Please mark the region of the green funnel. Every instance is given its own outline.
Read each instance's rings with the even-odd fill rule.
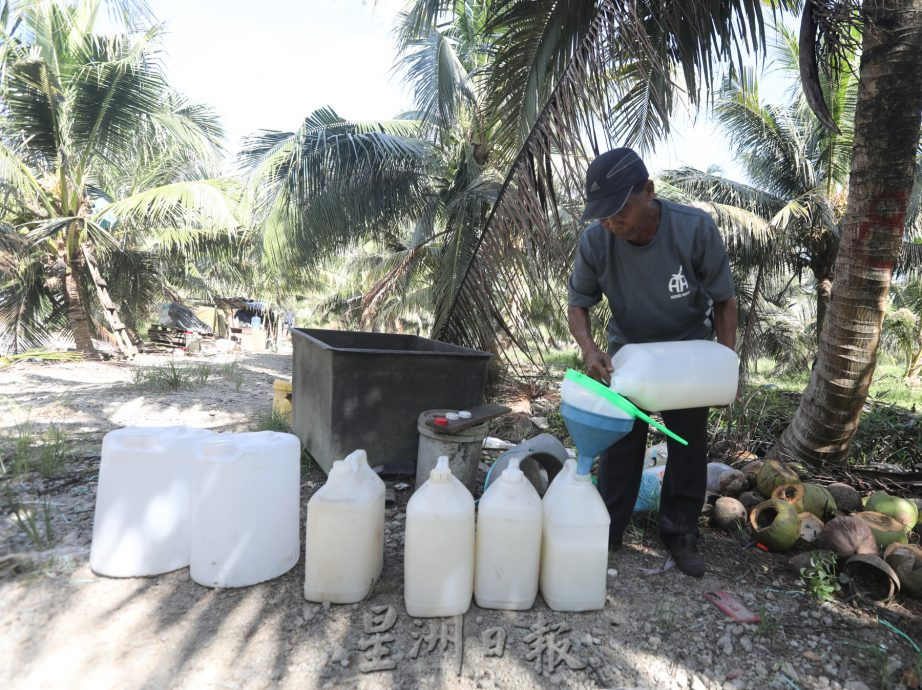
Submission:
[[[568,369],[564,377],[574,382],[601,396],[632,416],[641,420],[661,431],[669,437],[686,446],[688,442],[651,418],[630,401],[601,383],[575,370]]]

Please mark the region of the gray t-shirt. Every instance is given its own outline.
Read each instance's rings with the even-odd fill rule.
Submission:
[[[679,340],[710,339],[714,337],[712,304],[733,298],[735,292],[729,269],[729,261],[723,241],[712,218],[702,210],[657,198],[661,206],[661,217],[657,233],[648,245],[637,246],[617,238],[596,222],[591,223],[581,237],[568,287],[568,301],[570,305],[588,308],[598,303],[604,294],[610,305],[612,315],[608,324],[609,353],[614,353],[624,344]]]

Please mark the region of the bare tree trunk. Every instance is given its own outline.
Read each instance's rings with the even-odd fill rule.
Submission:
[[[59,251],[66,265],[64,280],[64,290],[68,322],[74,338],[77,351],[93,356],[98,354],[91,337],[86,304],[81,290],[79,277],[82,272],[84,261],[83,255],[76,240],[71,241],[70,234],[75,231],[69,228],[66,232],[67,237],[64,242],[59,244]]]
[[[810,462],[842,461],[847,457],[875,367],[880,335],[893,267],[899,255],[906,211],[913,182],[914,167],[922,117],[922,0],[866,0],[862,8],[868,21],[864,31],[848,204],[835,267],[835,283],[820,340],[816,364],[795,416],[771,454]]]
[[[764,275],[765,261],[760,262],[755,283],[750,307],[738,352],[740,361],[739,370],[740,389],[749,380],[749,361],[752,348],[752,338],[755,329],[755,325],[758,321],[757,306],[759,298],[761,294]]]

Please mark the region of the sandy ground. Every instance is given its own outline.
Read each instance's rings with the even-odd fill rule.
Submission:
[[[699,581],[673,570],[658,572],[665,560],[652,529],[632,529],[625,549],[611,555],[606,608],[595,613],[553,613],[539,599],[529,612],[499,612],[471,607],[459,627],[456,619],[419,620],[407,616],[402,601],[403,518],[410,490],[397,491],[397,506],[387,513],[385,571],[371,596],[361,604],[330,607],[303,601],[303,559],[283,577],[250,588],[214,590],[193,583],[186,569],[151,578],[112,579],[95,576],[88,566],[100,442],[105,431],[125,425],[187,424],[222,431],[246,431],[271,404],[273,379],[290,374],[291,354],[260,354],[223,360],[200,358],[182,364],[209,362],[215,370],[232,361],[244,380],[216,377],[205,385],[176,394],[133,386],[133,368],[163,364],[164,355],[142,355],[137,362],[22,363],[0,370],[0,423],[5,459],[25,423],[37,432],[54,423],[78,441],[64,471],[44,480],[33,473],[3,481],[5,497],[0,525],[0,552],[17,554],[18,569],[0,578],[0,688],[531,688],[535,687],[715,689],[764,688],[919,688],[920,655],[906,638],[878,621],[878,617],[922,643],[918,605],[900,601],[880,610],[854,599],[819,606],[784,567],[785,558],[746,546],[744,537],[706,530],[703,545],[710,571]],[[54,544],[38,551],[11,517],[7,501],[10,496],[27,503],[46,499],[53,508]],[[725,590],[763,619],[757,624],[737,624],[702,596],[711,590]],[[309,467],[302,476],[302,506],[324,479],[317,467]],[[365,672],[376,647],[392,669]],[[375,622],[386,618],[388,606],[397,617],[387,631],[375,633]]]

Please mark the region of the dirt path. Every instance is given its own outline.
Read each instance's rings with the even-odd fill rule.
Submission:
[[[290,373],[290,356],[267,354],[226,361],[207,360],[216,375],[205,385],[174,394],[135,386],[136,366],[164,365],[162,356],[131,365],[112,363],[20,364],[0,370],[0,406],[11,405],[0,417],[5,463],[27,417],[35,435],[54,423],[79,441],[64,471],[44,480],[34,474],[3,480],[5,493],[29,504],[41,497],[53,508],[53,547],[33,554],[34,567],[0,578],[0,686],[7,688],[484,688],[758,688],[915,688],[920,657],[905,639],[880,623],[867,607],[815,603],[783,566],[784,558],[749,548],[732,535],[707,530],[703,544],[710,572],[700,581],[674,571],[652,574],[665,560],[652,530],[633,529],[625,549],[611,556],[606,609],[587,614],[561,614],[548,610],[540,599],[529,612],[484,611],[472,605],[457,635],[454,619],[414,620],[406,615],[402,602],[403,511],[410,490],[397,492],[398,506],[387,513],[385,573],[370,598],[359,605],[326,607],[302,600],[303,562],[275,581],[243,589],[211,590],[191,582],[187,569],[152,578],[114,579],[96,577],[87,566],[101,437],[105,431],[124,425],[186,424],[220,430],[246,430],[271,404],[273,379]],[[723,588],[763,618],[761,624],[737,625],[703,597],[704,592]],[[5,507],[0,526],[0,553],[37,551]],[[894,605],[882,612],[890,623],[922,642],[918,610]],[[302,506],[323,480],[316,467],[302,477]],[[375,649],[383,649],[382,662],[396,668],[362,673]],[[386,632],[370,632],[385,619],[390,606],[397,618]],[[457,640],[463,642],[459,676]],[[205,358],[183,363],[198,366]]]

